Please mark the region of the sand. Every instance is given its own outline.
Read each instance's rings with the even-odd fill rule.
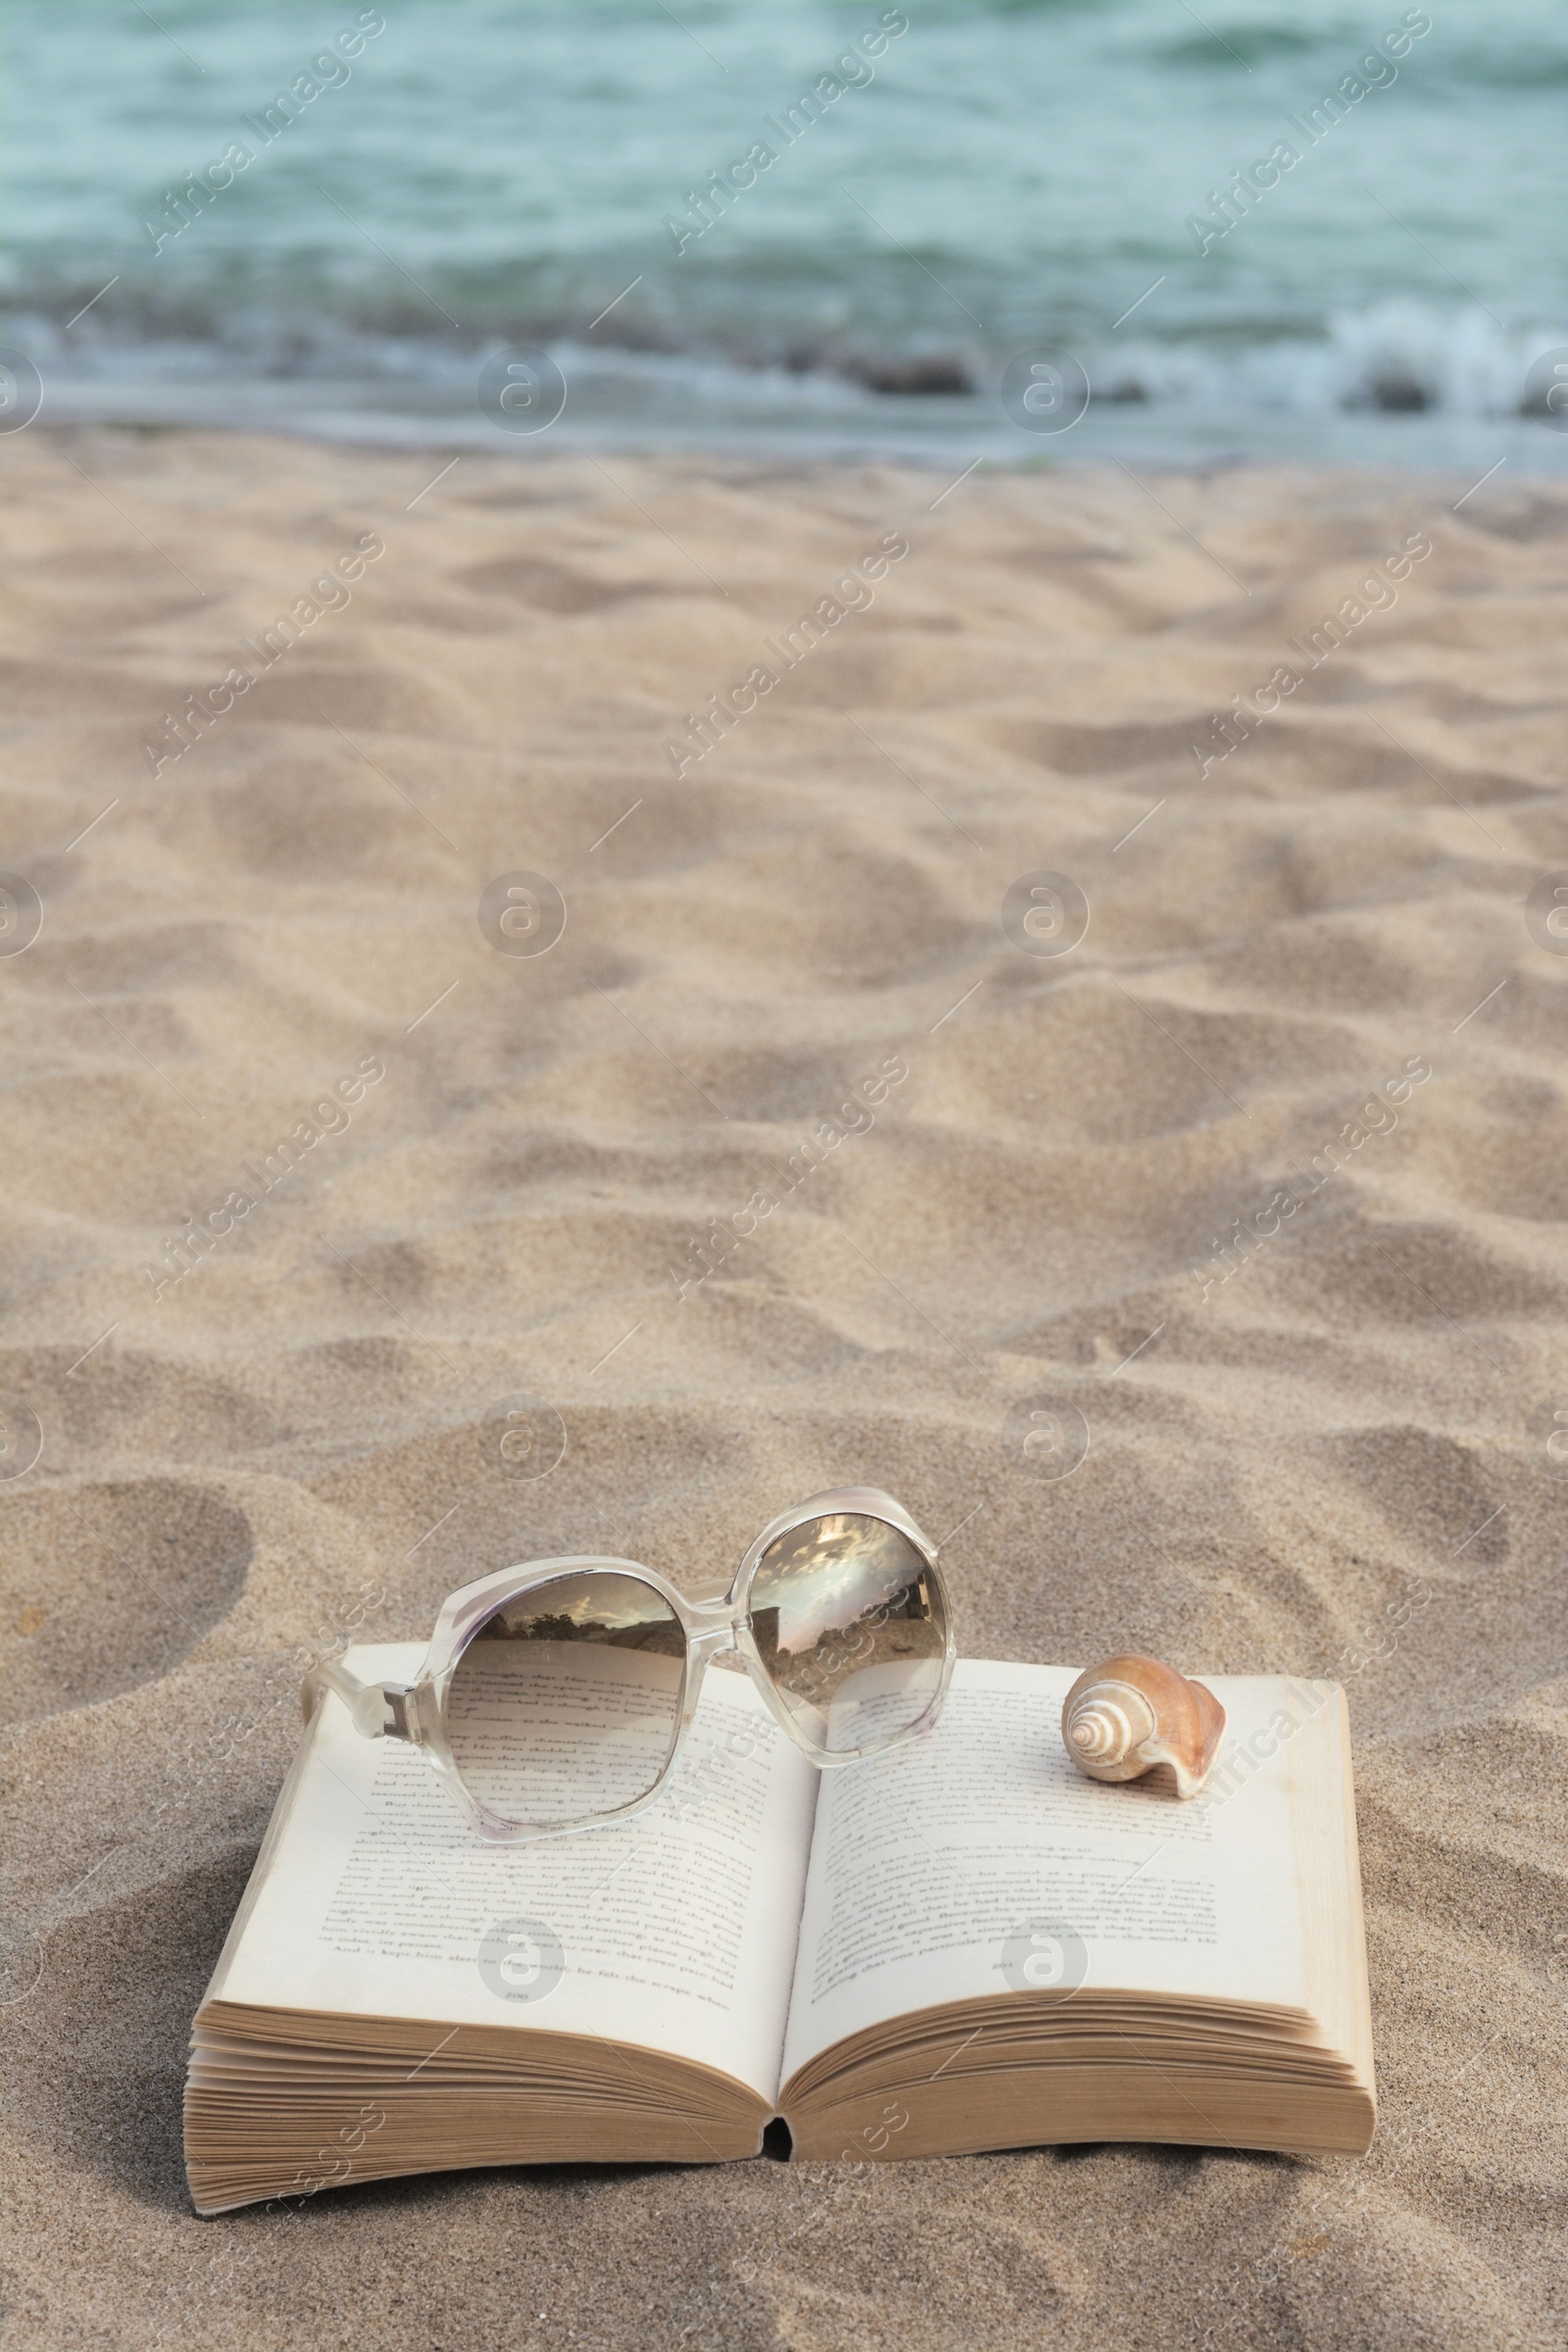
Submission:
[[[42,1458],[0,1488],[8,1627],[13,2198],[10,2346],[722,2347],[1550,2346],[1564,2339],[1567,1700],[1562,1480],[1545,1440],[1568,1390],[1568,959],[1531,939],[1523,901],[1568,858],[1561,739],[1568,498],[1538,485],[1230,472],[1209,479],[775,468],[538,454],[363,453],[245,438],[30,431],[8,441],[3,864],[42,894],[42,935],[0,968],[9,1042],[3,1388],[38,1416]],[[848,1481],[885,1484],[941,1539],[967,1653],[1081,1664],[1132,1643],[1194,1671],[1339,1673],[1354,1724],[1383,2126],[1366,2159],[1319,2162],[1108,2146],[858,2171],[787,2166],[455,2176],[324,2194],[300,2215],[194,2219],[179,2161],[184,2038],[291,1752],[300,1661],[348,1638],[422,1637],[450,1588],[514,1558],[604,1547],[698,1581],[723,1571],[776,1509]],[[888,538],[908,547],[700,760],[686,724]],[[1254,698],[1301,638],[1414,536],[1431,549],[1261,724]],[[1048,869],[1088,898],[1088,933],[1059,957],[1014,945],[1000,918],[1010,886]],[[500,953],[477,919],[485,886],[519,871],[555,884],[567,923],[545,954]],[[492,1408],[526,1395],[561,1414],[566,1453],[540,1481],[501,1474]],[[1027,1399],[1090,1441],[1070,1477],[1034,1476],[1008,1415]],[[257,681],[178,758],[164,716],[248,661]],[[252,640],[341,558],[350,579],[264,670]],[[907,1066],[868,1125],[824,1145],[850,1088],[890,1061]],[[778,1205],[704,1272],[691,1245],[770,1188]],[[1241,695],[1254,715],[1226,759],[1211,720]],[[180,1280],[164,1245],[214,1211]],[[815,1135],[822,1163],[789,1191],[780,1170]],[[268,1188],[263,1159],[295,1134],[300,1164]]]

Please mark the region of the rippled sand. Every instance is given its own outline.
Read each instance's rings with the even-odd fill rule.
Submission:
[[[42,1459],[0,1489],[12,1686],[12,2130],[21,2149],[12,2345],[562,2345],[778,2347],[1562,2343],[1566,1501],[1545,1439],[1568,1391],[1568,959],[1532,942],[1522,902],[1567,857],[1561,663],[1568,498],[1498,475],[1453,512],[1465,483],[1242,473],[1138,484],[1119,473],[942,476],[568,460],[441,460],[249,440],[32,432],[5,444],[8,737],[0,860],[42,895],[42,936],[0,969],[10,1045],[2,1387],[38,1417]],[[1315,2163],[1112,2146],[902,2168],[461,2175],[326,2195],[298,2217],[192,2218],[178,2153],[185,2034],[291,1751],[300,1662],[342,1638],[422,1636],[452,1586],[515,1557],[604,1548],[706,1580],[775,1511],[824,1485],[884,1483],[941,1539],[969,1653],[1079,1663],[1134,1642],[1192,1670],[1341,1673],[1356,1738],[1383,2127],[1365,2160]],[[1190,747],[1413,533],[1432,553],[1206,776]],[[663,748],[890,535],[909,548],[701,760]],[[1088,897],[1088,935],[1062,958],[1023,951],[999,920],[1010,885],[1046,868]],[[520,871],[554,883],[567,923],[545,955],[498,953],[476,917],[486,884]],[[263,670],[242,646],[371,537],[385,549]],[[512,1475],[493,1408],[523,1396],[561,1415],[565,1455],[542,1480]],[[155,776],[164,716],[248,661],[258,682]],[[1020,1400],[1090,1440],[1080,1468],[1019,1450]],[[704,1272],[692,1243],[774,1200]],[[173,1280],[187,1214],[214,1234]]]

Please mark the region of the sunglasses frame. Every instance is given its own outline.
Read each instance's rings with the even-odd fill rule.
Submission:
[[[931,1728],[946,1698],[956,1654],[951,1602],[934,1547],[903,1506],[881,1489],[855,1487],[827,1491],[775,1517],[752,1543],[728,1583],[688,1595],[660,1572],[630,1559],[597,1555],[571,1555],[516,1564],[464,1585],[445,1601],[414,1683],[362,1682],[337,1663],[322,1664],[306,1677],[301,1696],[307,1724],[328,1691],[344,1700],[362,1737],[402,1740],[420,1750],[469,1825],[488,1842],[515,1844],[619,1824],[654,1803],[663,1791],[696,1713],[706,1672],[714,1658],[733,1652],[741,1658],[775,1721],[819,1770],[834,1769],[890,1751]],[[470,1792],[453,1756],[446,1727],[446,1703],[454,1674],[471,1640],[503,1607],[565,1574],[632,1576],[656,1591],[671,1609],[687,1642],[678,1710],[660,1775],[646,1792],[609,1813],[542,1825],[513,1823],[494,1813]],[[945,1650],[938,1689],[916,1722],[873,1747],[826,1751],[809,1739],[760,1656],[752,1629],[749,1597],[758,1567],[770,1544],[810,1520],[840,1514],[866,1516],[891,1525],[917,1549],[933,1582],[944,1621]]]

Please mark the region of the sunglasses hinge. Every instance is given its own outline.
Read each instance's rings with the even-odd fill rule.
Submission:
[[[381,1685],[379,1694],[384,1701],[390,1720],[384,1726],[382,1736],[401,1740],[417,1744],[419,1737],[414,1690],[411,1686]]]

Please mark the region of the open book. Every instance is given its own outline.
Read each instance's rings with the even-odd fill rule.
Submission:
[[[768,2122],[783,2117],[797,2157],[872,2161],[1063,2141],[1133,2139],[1309,2152],[1365,2149],[1375,2127],[1372,2054],[1347,1711],[1337,1686],[1205,1677],[1229,1715],[1219,1759],[1204,1794],[1184,1804],[1150,1780],[1109,1787],[1077,1774],[1059,1740],[1059,1710],[1076,1670],[962,1661],[935,1730],[876,1760],[819,1775],[777,1727],[745,1675],[710,1671],[692,1732],[662,1801],[626,1825],[509,1848],[479,1841],[411,1746],[360,1739],[341,1705],[322,1703],[301,1745],[194,2029],[184,2123],[189,2182],[199,2211],[420,2170],[541,2161],[710,2161],[758,2154]],[[412,1680],[422,1650],[402,1644],[358,1647],[345,1662],[362,1678]]]

